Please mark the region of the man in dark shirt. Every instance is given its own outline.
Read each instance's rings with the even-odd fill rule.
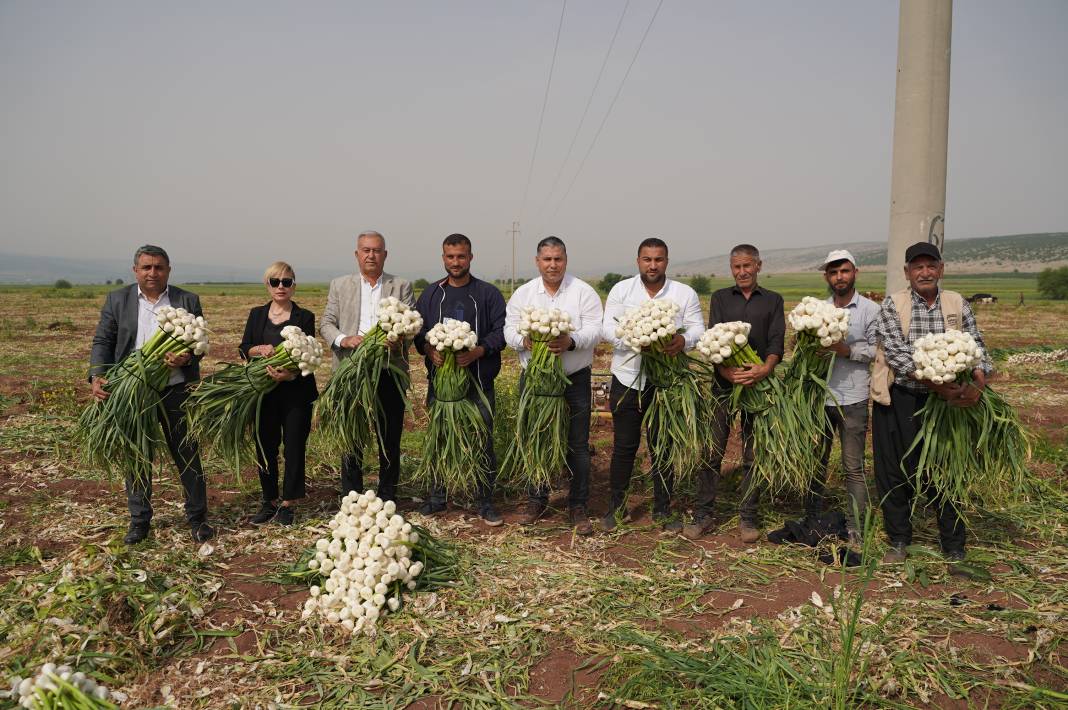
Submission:
[[[716,400],[713,418],[712,444],[708,464],[699,474],[699,485],[693,521],[684,527],[683,534],[690,539],[697,539],[710,528],[720,468],[733,420],[728,394],[734,385],[751,386],[772,375],[784,352],[785,328],[784,302],[779,294],[759,286],[756,279],[762,265],[757,247],[743,243],[730,251],[730,266],[735,286],[718,290],[711,297],[709,327],[722,322],[742,321],[751,324],[749,343],[765,363],[761,365],[748,365],[742,368],[717,366],[715,389]],[[741,416],[741,436],[743,444],[743,470],[739,511],[741,540],[746,543],[756,542],[760,536],[758,517],[759,492],[753,484],[751,473],[754,455],[752,420],[744,411]]]
[[[501,368],[501,352],[505,346],[503,330],[506,314],[506,303],[500,291],[491,284],[470,275],[470,263],[473,258],[470,239],[461,234],[453,234],[444,239],[442,260],[449,276],[428,286],[419,297],[415,307],[423,319],[422,329],[414,340],[415,347],[425,358],[428,375],[428,405],[434,399],[433,378],[435,368],[444,363],[442,354],[426,344],[426,335],[433,326],[447,318],[468,322],[477,336],[477,347],[457,354],[457,364],[467,368],[478,383],[489,404],[488,410],[472,387],[469,396],[478,406],[487,425],[486,458],[487,469],[486,482],[478,492],[479,514],[485,524],[498,527],[503,521],[493,506],[492,497],[497,470],[497,464],[493,444],[493,411],[495,407],[494,381]],[[425,514],[438,513],[446,509],[446,490],[433,490],[420,511]]]

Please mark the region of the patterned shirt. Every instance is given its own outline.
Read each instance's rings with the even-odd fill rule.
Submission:
[[[911,311],[909,332],[907,338],[902,334],[900,319],[892,297],[888,296],[883,302],[879,314],[877,330],[878,338],[883,347],[887,363],[894,373],[896,385],[915,393],[927,393],[928,387],[913,378],[916,368],[912,358],[914,343],[921,337],[930,333],[942,333],[946,331],[940,296],[935,298],[933,305],[928,306],[926,299],[910,289],[911,297]],[[983,352],[980,368],[989,375],[993,368],[984,342],[978,328],[972,311],[967,301],[962,301],[962,330],[971,334]],[[938,296],[942,295],[939,288]]]

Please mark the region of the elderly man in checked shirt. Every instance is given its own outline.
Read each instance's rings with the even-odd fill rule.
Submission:
[[[945,267],[939,251],[934,244],[919,242],[906,249],[905,274],[910,284],[908,288],[888,296],[881,306],[877,328],[877,350],[871,385],[873,404],[872,433],[875,476],[884,517],[884,524],[891,546],[884,558],[885,563],[903,563],[912,540],[911,510],[915,491],[913,479],[918,463],[918,452],[914,451],[906,460],[905,455],[915,438],[920,422],[916,415],[931,394],[941,397],[954,406],[969,407],[977,404],[988,375],[992,369],[982,337],[968,303],[958,294],[939,287]],[[927,334],[944,332],[950,328],[969,332],[984,351],[983,362],[973,372],[973,382],[963,385],[956,383],[940,384],[918,379],[912,358],[914,341]],[[923,492],[936,509],[942,550],[949,563],[950,574],[969,577],[970,569],[963,565],[966,533],[963,521],[953,506],[942,499],[937,491],[927,485]]]

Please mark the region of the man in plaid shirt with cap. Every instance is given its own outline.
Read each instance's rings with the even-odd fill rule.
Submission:
[[[918,463],[918,450],[905,458],[921,423],[916,415],[932,392],[955,406],[968,407],[977,404],[988,375],[992,369],[981,334],[969,305],[959,294],[939,287],[945,267],[939,251],[934,244],[919,242],[906,249],[905,273],[910,287],[886,297],[881,307],[877,325],[877,350],[871,385],[873,403],[872,434],[875,477],[881,499],[885,528],[892,547],[883,559],[888,563],[904,562],[912,537],[911,512],[915,493],[913,479]],[[982,364],[974,370],[972,383],[962,385],[956,382],[940,384],[918,379],[913,361],[913,343],[925,334],[946,332],[950,328],[969,332],[984,351]],[[950,573],[967,577],[967,568],[954,564],[964,560],[965,526],[958,512],[928,485],[923,491],[936,509],[942,550],[950,564]]]

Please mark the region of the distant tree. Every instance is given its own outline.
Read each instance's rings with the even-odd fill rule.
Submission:
[[[108,278],[105,282],[106,285],[111,285],[112,283],[113,282],[109,279]]]
[[[429,286],[429,282],[424,278],[418,278],[413,283],[413,289],[420,292],[425,289]]]
[[[708,295],[711,291],[711,280],[706,276],[698,274],[694,276],[690,279],[690,285],[698,295]]]
[[[599,282],[598,287],[600,290],[607,293],[618,283],[625,278],[623,275],[609,271]]]
[[[116,278],[113,282],[117,285],[121,285],[124,283],[122,278]]]
[[[54,284],[54,288],[59,289],[68,289],[72,288],[72,283],[65,279],[58,279]]]
[[[1057,268],[1047,268],[1040,273],[1038,277],[1038,291],[1048,298],[1056,300],[1068,300],[1068,266]]]

